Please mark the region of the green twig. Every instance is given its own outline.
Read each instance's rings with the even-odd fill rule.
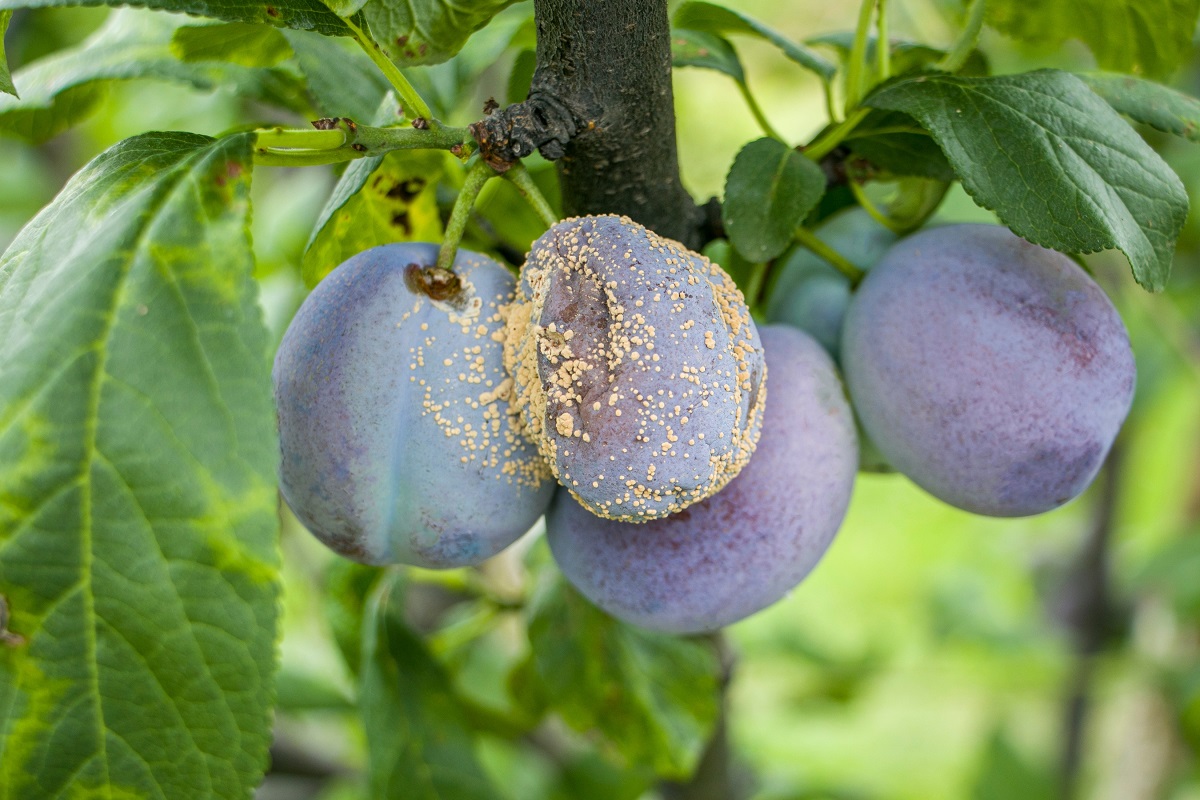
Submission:
[[[856,286],[862,279],[865,273],[806,228],[800,227],[795,232],[794,237],[796,241],[830,263],[850,280],[852,286]]]
[[[876,22],[877,30],[876,50],[877,62],[877,74],[875,84],[881,83],[889,78],[891,73],[890,43],[888,33],[887,10],[887,0],[877,0],[878,6],[878,13]]]
[[[804,155],[813,160],[818,161],[830,152],[834,150],[869,113],[869,108],[858,108],[847,116],[844,120],[828,130],[809,145],[803,149]]]
[[[858,203],[874,220],[894,233],[901,235],[908,232],[909,227],[894,220],[884,212],[869,198],[859,182],[851,179],[848,184],[854,197]]]
[[[875,4],[875,0],[862,0],[854,39],[848,59],[845,93],[845,112],[848,116],[865,94],[866,84],[866,50],[869,38],[871,17]]]
[[[277,127],[256,131],[255,164],[271,166],[303,166],[336,163],[403,149],[445,149],[465,158],[473,153],[477,145],[466,127],[441,127],[437,129],[390,128],[359,125],[346,118],[317,121],[332,127],[314,130]]]
[[[763,290],[768,272],[769,264],[764,262],[764,263],[755,264],[752,268],[746,285],[745,298],[748,306],[753,309],[758,307],[760,303]]]
[[[435,130],[441,126],[432,116],[431,110],[420,95],[403,75],[398,68],[383,52],[377,42],[359,27],[349,18],[342,18],[353,33],[356,42],[372,60],[385,76],[400,98],[410,119],[420,118],[426,121],[430,130]]]
[[[747,105],[752,115],[764,133],[768,136],[780,141],[784,141],[782,136],[776,131],[767,119],[763,111],[750,91],[748,86],[745,81],[738,81],[736,82]]]
[[[480,192],[487,181],[497,174],[484,160],[479,160],[469,168],[462,187],[456,200],[447,225],[437,260],[438,267],[452,272],[456,255],[472,209]]]
[[[551,227],[560,220],[548,202],[542,194],[523,163],[517,162],[513,167],[503,174],[504,178],[511,182],[547,226]]]
[[[951,50],[934,66],[937,69],[952,73],[958,71],[965,63],[976,46],[983,25],[986,5],[985,0],[973,0],[968,10],[965,26]]]

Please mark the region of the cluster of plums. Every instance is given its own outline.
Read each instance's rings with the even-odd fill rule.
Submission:
[[[652,629],[680,633],[711,632],[779,600],[815,566],[843,521],[859,467],[895,469],[947,503],[982,514],[1017,517],[1052,509],[1079,494],[1093,480],[1131,404],[1135,371],[1127,334],[1109,299],[1070,257],[1027,243],[999,226],[959,225],[932,228],[898,241],[856,209],[828,220],[817,234],[869,272],[857,291],[834,269],[805,250],[780,268],[763,328],[757,327],[731,278],[708,260],[621,217],[601,216],[563,220],[534,243],[518,280],[491,258],[460,251],[452,273],[436,269],[434,244],[392,244],[362,252],[340,266],[308,296],[284,337],[273,368],[282,448],[281,493],[301,521],[328,546],[359,561],[445,568],[481,563],[515,541],[544,514],[550,548],[565,576],[589,599],[619,618]]]

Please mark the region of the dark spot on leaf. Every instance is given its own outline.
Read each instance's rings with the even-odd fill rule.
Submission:
[[[402,211],[393,215],[391,219],[391,224],[401,229],[406,236],[411,235],[412,231],[411,223],[407,211]]]
[[[426,184],[425,180],[421,178],[412,178],[397,183],[385,193],[388,198],[399,200],[405,203],[411,202],[422,190]]]
[[[280,16],[278,10],[271,6],[266,6],[266,14],[273,18],[279,18]]]
[[[397,46],[402,47],[406,44],[409,38],[407,35],[403,35],[396,38],[396,42]]]

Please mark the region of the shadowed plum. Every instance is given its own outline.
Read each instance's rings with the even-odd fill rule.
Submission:
[[[502,321],[497,307],[511,300],[515,281],[505,267],[485,257],[460,250],[452,273],[432,268],[439,248],[435,244],[409,243],[379,246],[356,255],[333,271],[308,297],[285,332],[273,370],[282,451],[281,490],[289,506],[312,533],[340,554],[370,564],[403,563],[437,569],[480,563],[516,540],[541,516],[553,492],[552,476],[534,448],[519,435],[509,403],[512,384],[502,365]]]
[[[1068,256],[1028,243],[999,225],[970,224],[928,229],[895,245],[865,278],[850,306],[843,329],[842,356],[848,388],[862,425],[889,463],[939,499],[972,512],[997,516],[1025,516],[1056,508],[1081,493],[1094,478],[1131,406],[1136,371],[1127,333],[1115,308],[1099,286]]]
[[[513,376],[525,430],[552,467],[557,480],[597,515],[635,521],[657,518],[686,507],[723,487],[745,465],[757,441],[766,386],[761,344],[741,294],[725,272],[701,256],[620,216],[593,216],[561,221],[534,243],[522,272],[516,302],[509,308],[505,360]]]
[[[547,536],[553,555],[566,578],[595,604],[618,618],[646,628],[673,633],[709,632],[746,617],[779,600],[812,570],[831,542],[845,515],[856,475],[857,447],[854,420],[832,361],[822,347],[801,330],[781,325],[761,329],[771,384],[759,445],[746,467],[720,492],[664,519],[635,524],[596,517],[560,489],[547,515]]]
[[[804,247],[797,247],[783,265],[768,301],[766,315],[768,322],[793,325],[811,334],[838,362],[842,324],[851,296],[850,280],[819,256]],[[819,224],[813,231],[814,235],[864,272],[868,271],[897,239],[895,234],[877,222],[863,208],[855,207],[840,212]]]

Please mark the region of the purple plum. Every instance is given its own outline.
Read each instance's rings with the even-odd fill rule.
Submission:
[[[1129,410],[1135,386],[1135,366],[1128,335],[1114,306],[1097,284],[1070,257],[1024,241],[1004,227],[982,224],[965,224],[929,229],[895,244],[867,276],[850,304],[843,329],[842,360],[850,394],[863,428],[890,464],[940,500],[975,513],[997,516],[1025,516],[1056,508],[1080,494],[1095,477]]]
[[[798,329],[781,325],[764,327],[761,332],[771,383],[759,444],[747,466],[722,491],[666,518],[639,524],[604,519],[591,513],[565,492],[559,490],[547,515],[547,534],[552,553],[566,578],[593,603],[618,618],[649,629],[686,634],[711,631],[744,618],[781,599],[811,571],[828,548],[846,513],[856,475],[858,446],[852,413],[830,356],[813,338]]]
[[[498,308],[513,296],[515,280],[503,266],[481,255],[460,251],[452,273],[434,268],[439,246],[425,242],[383,245],[358,254],[335,269],[305,300],[282,339],[273,370],[282,452],[281,491],[288,504],[308,529],[336,552],[369,564],[403,563],[436,569],[476,564],[499,552],[529,529],[543,513],[553,493],[553,476],[534,448],[520,436],[510,404],[512,382],[503,368],[503,323]]]

